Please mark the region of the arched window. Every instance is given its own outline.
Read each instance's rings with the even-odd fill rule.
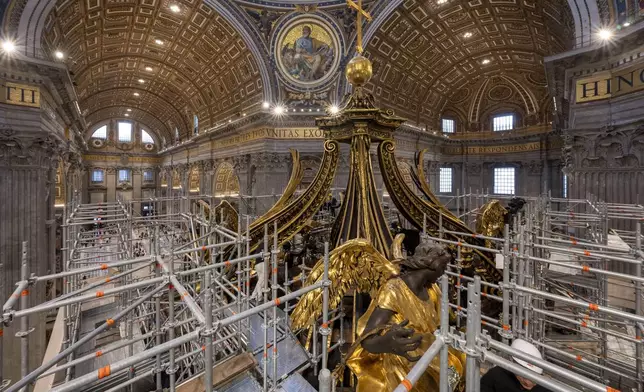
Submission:
[[[494,194],[511,195],[515,195],[516,179],[516,171],[515,167],[498,167],[494,169]]]
[[[503,114],[497,115],[493,117],[493,131],[506,131],[514,129],[515,125],[515,117],[513,113],[507,113]]]
[[[454,133],[456,129],[456,122],[454,119],[448,118],[442,118],[442,132],[445,133]]]
[[[132,123],[128,122],[118,122],[118,141],[120,142],[124,142],[128,143],[132,141]]]
[[[194,128],[193,132],[196,136],[199,132],[199,125],[198,116],[196,115],[194,115]]]
[[[103,126],[94,131],[93,135],[92,133],[92,138],[101,139],[107,139],[107,127],[108,126],[104,125]]]
[[[142,129],[141,132],[141,140],[143,143],[147,143],[154,144],[154,140],[149,133]]]
[[[449,167],[441,167],[439,175],[439,193],[452,193],[453,187],[453,168]]]

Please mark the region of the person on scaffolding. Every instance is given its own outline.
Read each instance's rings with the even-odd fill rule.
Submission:
[[[503,368],[497,366],[491,369],[481,378],[480,387],[480,392],[521,392],[525,391],[538,392],[550,392],[549,390],[524,377],[515,374]],[[511,346],[513,348],[542,360],[541,354],[536,346],[522,339],[515,339]],[[513,360],[522,366],[534,372],[539,375],[543,374],[543,369],[513,356]]]

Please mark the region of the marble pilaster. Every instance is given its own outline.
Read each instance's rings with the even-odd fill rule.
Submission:
[[[51,222],[54,197],[52,183],[52,173],[56,170],[62,145],[60,141],[44,132],[34,133],[22,133],[10,128],[1,128],[0,134],[0,214],[0,303],[4,303],[7,297],[21,278],[22,241],[27,241],[27,260],[29,274],[45,275],[51,270],[55,257],[50,250],[48,226],[53,230],[55,223]],[[15,321],[4,330],[2,358],[11,360],[3,360],[3,377],[14,381],[20,378],[20,339],[15,338],[15,334],[19,329],[19,320]],[[45,313],[29,316],[29,326],[36,328],[29,336],[29,368],[32,369],[39,365],[45,350]],[[46,286],[43,284],[29,288],[29,305],[33,306],[46,300]]]

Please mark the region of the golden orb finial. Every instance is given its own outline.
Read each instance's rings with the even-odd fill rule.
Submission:
[[[369,82],[373,74],[373,69],[372,64],[370,60],[358,53],[354,58],[349,61],[346,68],[345,75],[348,81],[355,87],[362,86]]]

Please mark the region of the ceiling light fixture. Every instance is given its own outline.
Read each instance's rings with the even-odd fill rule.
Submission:
[[[145,67],[145,70],[149,72],[152,72],[153,70],[153,68],[149,66]]]
[[[601,40],[607,40],[609,39],[613,36],[613,32],[611,30],[605,29],[601,29],[598,34]]]
[[[138,82],[142,84],[146,82],[145,81],[144,79],[138,79]]]
[[[623,27],[627,27],[631,25],[631,23],[629,22],[625,22],[623,25]]]
[[[133,95],[137,97],[141,95],[137,92],[134,92]]]
[[[437,4],[439,4],[439,5],[447,3],[447,0],[437,0]]]
[[[129,114],[127,113],[124,114],[126,115],[124,116],[129,117]]]
[[[2,46],[3,51],[7,53],[12,53],[14,50],[15,52],[15,45],[12,41],[8,40],[4,40],[6,41],[3,41]]]
[[[488,59],[484,59],[482,62],[483,65],[489,64],[490,62],[490,60]]]
[[[58,59],[63,59],[64,57],[64,56],[63,52],[59,51],[56,51],[55,53],[55,57]]]
[[[132,110],[133,109],[129,108],[128,107],[127,112],[131,112]]]
[[[284,113],[284,107],[278,105],[274,108],[274,112],[276,115],[280,115]]]
[[[339,109],[338,106],[334,105],[332,105],[329,109],[329,111],[330,113],[335,115],[335,114],[339,113]]]
[[[262,106],[265,110],[266,109],[270,108],[270,103],[266,101],[265,100],[262,104]]]
[[[174,4],[170,5],[169,9],[174,13],[179,13],[181,9],[178,5]]]
[[[468,38],[472,37],[473,34],[471,32],[467,32],[463,34],[464,39],[465,38]]]
[[[164,43],[164,41],[160,39],[155,39],[155,43],[158,45],[163,45]]]

